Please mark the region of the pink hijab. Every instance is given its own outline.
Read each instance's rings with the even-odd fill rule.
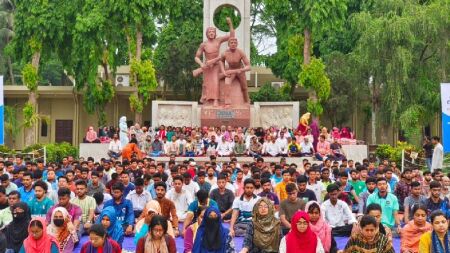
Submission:
[[[57,248],[59,248],[59,245],[55,238],[51,236],[47,233],[47,225],[45,219],[42,217],[38,217],[32,219],[28,227],[28,237],[24,240],[24,244],[23,244],[25,252],[30,253],[50,253],[51,249],[52,243],[56,244]],[[38,221],[42,224],[43,228],[42,236],[41,238],[37,240],[33,238],[31,230],[31,225],[34,221]]]
[[[335,139],[339,139],[341,138],[339,130],[339,128],[335,127],[333,127],[332,132],[332,138]]]
[[[319,220],[314,224],[310,222],[310,227],[311,229],[317,236],[320,239],[326,253],[330,252],[332,239],[331,238],[331,228],[328,223],[324,220],[324,214],[322,211],[319,203],[315,201],[310,201],[305,205],[305,209],[308,213],[308,211],[311,205],[315,204],[319,207],[320,216]]]

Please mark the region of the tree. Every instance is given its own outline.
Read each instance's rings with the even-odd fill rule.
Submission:
[[[284,86],[279,89],[274,88],[271,84],[267,83],[266,83],[255,93],[250,94],[251,101],[254,102],[271,102],[288,101],[290,100],[289,93],[289,86]]]
[[[14,75],[12,62],[10,54],[6,52],[6,47],[11,41],[14,35],[14,21],[15,1],[11,0],[0,0],[0,52],[2,52],[0,55],[0,63],[2,62],[5,55],[6,59],[8,71],[8,77],[11,85],[15,85]]]

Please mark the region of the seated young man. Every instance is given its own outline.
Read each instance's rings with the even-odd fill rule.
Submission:
[[[324,218],[327,222],[332,228],[332,234],[335,236],[350,236],[353,226],[356,220],[351,211],[347,203],[343,201],[338,199],[339,191],[339,187],[335,184],[330,184],[327,188],[329,199],[325,201],[322,205],[322,209],[324,213]]]
[[[104,207],[112,206],[116,212],[117,220],[121,225],[126,235],[129,236],[133,234],[134,222],[134,218],[135,218],[132,204],[130,200],[124,198],[124,185],[119,182],[112,186],[112,195],[113,199],[109,200],[104,203]]]
[[[186,217],[189,205],[193,200],[194,202],[193,194],[189,192],[188,192],[184,189],[183,188],[184,181],[182,176],[177,175],[173,179],[173,188],[167,192],[167,193],[166,197],[174,203],[176,208],[177,215],[179,219],[179,221],[184,221]]]
[[[255,186],[255,181],[252,179],[246,179],[244,182],[244,194],[234,200],[232,209],[233,207],[232,217],[230,223],[230,234],[233,236],[243,236],[245,235],[248,222],[252,222],[252,215],[253,207],[260,197],[254,194]]]
[[[217,188],[213,189],[210,194],[210,198],[216,202],[217,202],[223,220],[229,220],[231,219],[232,207],[235,197],[233,191],[230,190],[226,188],[227,182],[227,176],[224,174],[219,174],[219,176],[217,180]]]

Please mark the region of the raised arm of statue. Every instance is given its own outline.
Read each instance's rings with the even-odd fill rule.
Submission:
[[[227,16],[226,21],[229,27],[230,33],[229,35],[224,35],[226,36],[220,37],[220,39],[221,43],[225,42],[229,40],[229,38],[235,37],[235,31],[233,26],[232,21],[230,17],[228,17]]]

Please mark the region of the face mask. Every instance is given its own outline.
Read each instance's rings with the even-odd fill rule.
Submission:
[[[25,213],[21,212],[23,213],[14,213],[13,216],[15,218],[18,220],[20,220],[24,218],[25,217]]]
[[[64,224],[64,219],[54,219],[53,221],[54,225],[58,227],[62,227]]]

